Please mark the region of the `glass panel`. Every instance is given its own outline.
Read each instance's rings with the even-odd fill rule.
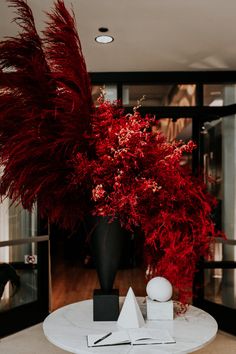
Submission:
[[[196,85],[123,85],[122,89],[123,105],[132,107],[137,106],[138,101],[144,96],[146,97],[142,102],[142,106],[195,106],[195,97]]]
[[[217,84],[213,85],[204,85],[204,105],[209,106],[221,106],[228,105],[236,103],[235,91],[236,85],[232,84]]]
[[[205,269],[205,283],[204,294],[205,299],[218,304],[224,305],[224,306],[236,309],[236,291],[235,287],[236,279],[236,269]]]
[[[0,205],[0,242],[5,241],[30,237],[37,235],[37,208],[36,205],[34,209],[31,213],[22,208],[20,205],[13,204],[7,197]],[[1,248],[0,250],[0,260],[5,261],[9,261],[2,255]]]
[[[228,240],[236,240],[236,206],[235,202],[236,184],[236,116],[231,116],[204,123],[203,136],[203,159],[205,180],[208,186],[209,191],[218,199],[218,204],[213,215],[215,223],[218,228],[223,230]],[[209,269],[205,271],[205,298],[216,303],[222,304],[228,307],[236,308],[236,269]],[[236,246],[232,244],[216,244],[213,248],[213,260],[218,261],[236,261]],[[233,85],[224,87],[224,92],[223,101],[226,105],[232,103],[232,97],[236,97],[236,86]]]
[[[211,255],[209,257],[209,261],[222,261],[223,259],[223,248],[227,245],[223,245],[222,243],[215,243],[211,245]]]
[[[0,205],[0,242],[25,238],[37,235],[37,208],[35,207],[33,212],[31,213],[25,210],[21,206],[17,206],[11,203],[7,197]],[[0,247],[0,263],[7,262],[5,263],[10,263],[10,254],[6,247]],[[23,245],[22,248],[22,256],[27,253],[24,251],[27,246]]]
[[[102,92],[105,96],[105,99],[110,101],[114,101],[117,100],[118,97],[117,92],[117,85],[93,85],[92,88],[92,98],[95,105],[97,104],[97,100],[101,94]]]
[[[37,259],[37,244],[33,243],[26,244],[2,247],[0,249],[7,257],[9,261],[8,262],[0,263],[0,312],[25,304],[32,302],[37,300],[37,284],[38,280]]]
[[[32,213],[31,213],[24,209],[19,205],[14,204],[9,206],[9,240],[36,236],[37,234],[37,213],[36,206],[34,209]]]
[[[192,118],[179,118],[176,120],[174,120],[170,118],[161,118],[159,121],[159,127],[169,142],[170,142],[174,140],[181,140],[185,142],[188,142],[192,137]]]
[[[222,177],[222,119],[220,119],[210,123],[205,123],[204,128],[205,126],[204,135],[204,164],[205,180],[208,186],[208,190],[215,196],[222,199],[222,190],[223,184]]]

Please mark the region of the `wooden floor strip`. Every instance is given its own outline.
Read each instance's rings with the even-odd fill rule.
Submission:
[[[67,262],[52,262],[52,310],[54,310],[65,305],[75,302],[87,299],[92,298],[94,288],[100,288],[97,276],[96,270],[92,269],[86,268],[78,264],[71,264]],[[114,288],[118,288],[121,296],[125,296],[130,286],[132,287],[136,296],[145,296],[146,292],[145,290],[146,286],[145,274],[145,270],[141,268],[123,269],[119,270],[115,279]]]

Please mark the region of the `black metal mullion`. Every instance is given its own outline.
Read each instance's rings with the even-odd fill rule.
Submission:
[[[201,83],[196,85],[196,107],[192,107],[190,108],[195,108],[195,113],[191,115],[192,117],[192,139],[196,144],[197,148],[193,151],[192,158],[192,169],[194,174],[197,175],[200,171],[199,172],[200,164],[200,133],[202,122],[201,122],[203,114],[202,111],[204,107],[203,106],[203,83],[202,85]]]
[[[201,84],[236,83],[236,71],[195,71],[191,72],[171,71],[166,72],[104,72],[90,73],[91,80],[94,84],[101,83],[114,83],[114,82],[126,84],[152,84],[150,83],[159,84],[171,84],[175,83],[184,84],[195,84],[199,83]]]
[[[122,83],[118,83],[117,86],[117,98],[122,104],[123,98],[123,87]]]
[[[38,283],[37,281],[38,289],[38,295],[39,307],[38,311],[46,317],[47,314],[48,316],[49,310],[49,247],[49,242],[46,242],[38,244],[38,279],[37,277]],[[41,295],[43,294],[44,296]]]
[[[202,264],[202,268],[205,269],[236,269],[236,261],[204,261]]]
[[[153,107],[147,106],[143,106],[139,108],[139,112],[143,115],[147,113],[154,114],[164,118],[166,117],[181,118],[188,118],[193,117],[193,119],[199,120],[202,124],[206,120],[208,121],[217,119],[217,118],[231,115],[236,114],[236,104],[233,105],[218,107],[201,106],[197,107],[197,106],[188,107],[164,106],[157,106]],[[133,107],[125,107],[125,113],[133,113]]]

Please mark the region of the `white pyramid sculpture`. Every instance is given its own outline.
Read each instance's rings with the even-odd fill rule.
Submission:
[[[117,321],[117,325],[124,328],[138,328],[144,326],[145,322],[139,306],[133,291],[131,287],[130,287],[127,294],[121,311],[119,317]]]

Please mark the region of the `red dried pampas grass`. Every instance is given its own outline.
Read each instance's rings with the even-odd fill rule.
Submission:
[[[74,18],[65,7],[63,1],[58,0],[55,4],[55,11],[49,15],[49,24],[44,33],[44,39],[40,38],[35,27],[33,15],[25,0],[9,0],[10,6],[16,8],[16,16],[15,20],[22,30],[18,37],[6,39],[0,43],[0,67],[2,71],[1,75],[4,88],[0,95],[0,144],[1,148],[0,157],[4,170],[1,180],[0,193],[22,203],[24,207],[30,210],[37,199],[41,215],[49,217],[50,221],[56,221],[65,227],[74,227],[83,216],[88,204],[85,200],[86,192],[83,187],[73,185],[69,182],[73,168],[71,163],[73,152],[86,151],[87,147],[87,141],[84,137],[90,129],[90,118],[93,108],[89,81],[78,35],[76,31]],[[14,72],[6,73],[10,68]]]

